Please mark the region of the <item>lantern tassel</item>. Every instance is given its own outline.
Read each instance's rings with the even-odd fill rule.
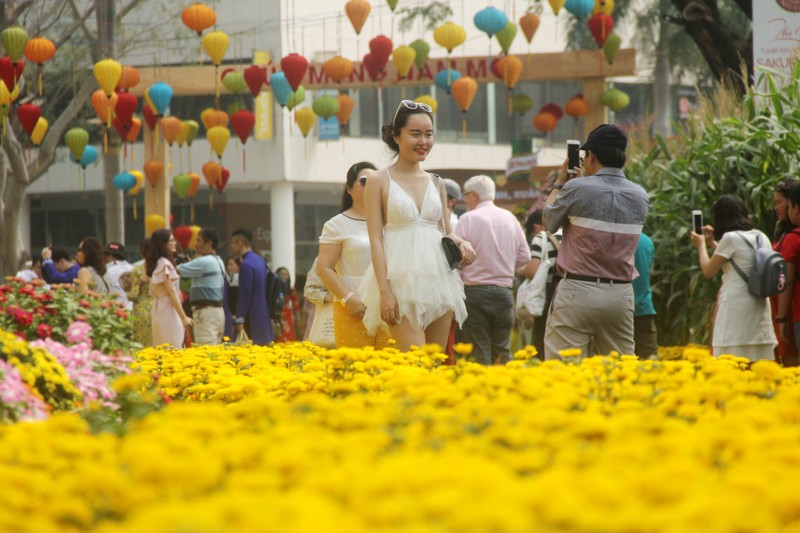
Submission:
[[[209,195],[209,209],[210,211],[213,210],[213,187]]]
[[[107,154],[108,152],[108,129],[106,128],[104,128],[104,137],[103,135],[104,141],[104,154]]]
[[[194,222],[195,218],[195,212],[193,200],[192,201],[190,208],[190,221],[193,222]]]
[[[243,160],[242,165],[243,163],[243,173],[246,173],[246,149],[243,148],[242,154]]]
[[[38,78],[38,88],[39,96],[42,97],[43,95],[43,81],[42,72],[42,68],[40,65],[39,69]]]
[[[462,136],[465,140],[467,136],[467,125],[466,112],[463,113],[462,126]]]
[[[134,195],[133,202],[133,215],[135,220],[139,219],[138,218],[137,207],[137,201],[135,196]]]

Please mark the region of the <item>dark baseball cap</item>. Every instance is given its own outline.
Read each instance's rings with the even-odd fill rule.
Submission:
[[[446,191],[446,195],[450,198],[452,198],[458,201],[462,201],[462,196],[461,189],[458,183],[451,179],[444,179],[444,183]]]
[[[590,132],[586,141],[581,148],[581,150],[590,150],[592,146],[610,146],[625,151],[627,144],[627,136],[620,128],[612,124],[602,124]]]
[[[116,257],[124,259],[125,255],[124,245],[116,242],[111,242],[106,245],[105,253],[112,255]]]

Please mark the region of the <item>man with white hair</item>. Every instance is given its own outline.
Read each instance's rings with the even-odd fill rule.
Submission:
[[[485,365],[507,362],[510,358],[510,337],[514,319],[514,307],[512,287],[517,269],[529,266],[531,259],[530,251],[521,225],[510,211],[498,207],[494,204],[495,185],[492,179],[484,175],[471,177],[464,185],[463,199],[469,211],[460,217],[455,233],[460,237],[473,243],[476,253],[476,260],[471,264],[463,267],[462,278],[465,286],[466,304],[468,316],[462,327],[462,340],[473,345],[473,356],[477,362]]]

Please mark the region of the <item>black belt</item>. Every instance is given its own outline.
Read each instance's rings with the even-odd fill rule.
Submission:
[[[191,302],[191,307],[193,308],[200,309],[212,307],[214,308],[223,307],[223,301],[197,301],[195,302]]]
[[[584,276],[570,273],[564,271],[563,278],[565,279],[569,279],[578,281],[582,281],[598,283],[611,284],[628,284],[632,281],[626,281],[607,278],[599,277]]]

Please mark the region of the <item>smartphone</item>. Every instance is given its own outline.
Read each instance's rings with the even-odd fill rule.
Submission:
[[[698,234],[702,234],[703,220],[702,211],[698,210],[692,210],[692,217],[693,231]]]
[[[576,168],[580,167],[580,159],[579,152],[580,142],[577,140],[567,140],[568,167],[567,170],[569,174],[577,174]]]

